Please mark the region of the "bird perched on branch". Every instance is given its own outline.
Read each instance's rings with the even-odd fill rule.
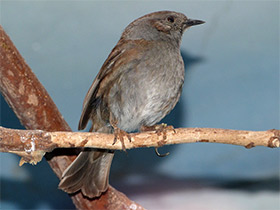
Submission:
[[[187,18],[184,14],[170,11],[161,11],[148,14],[135,20],[126,27],[118,43],[113,49],[97,75],[86,96],[83,105],[83,109],[79,124],[79,129],[84,129],[90,119],[92,122],[92,126],[90,130],[95,132],[112,133],[123,142],[123,137],[126,136],[129,138],[129,134],[125,133],[148,127],[152,127],[169,113],[174,107],[179,99],[184,81],[184,64],[180,52],[181,37],[186,29],[192,26],[204,23],[202,20],[195,20]],[[63,173],[59,188],[69,193],[74,193],[81,190],[84,195],[90,198],[98,197],[107,190],[110,167],[114,155],[113,151],[106,150],[82,151],[76,159]]]

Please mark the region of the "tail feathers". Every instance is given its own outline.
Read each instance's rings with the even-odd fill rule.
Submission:
[[[78,157],[73,162],[64,172],[62,176],[62,179],[59,185],[59,188],[71,194],[81,190],[84,195],[90,198],[99,197],[101,193],[106,191],[108,187],[108,183],[110,168],[114,153],[109,152],[107,151],[103,152],[95,151],[91,151],[89,152],[85,151],[80,153]]]

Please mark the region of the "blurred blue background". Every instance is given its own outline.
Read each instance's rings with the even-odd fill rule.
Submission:
[[[84,97],[101,66],[118,40],[124,28],[133,20],[145,14],[160,10],[172,10],[184,13],[189,17],[206,21],[204,25],[197,26],[188,30],[183,37],[181,49],[186,67],[186,77],[182,97],[176,108],[162,121],[177,127],[206,127],[249,130],[279,129],[279,1],[59,1],[1,1],[1,24],[12,40],[28,64],[48,91],[64,117],[74,131],[76,131]],[[170,155],[164,158],[157,157],[152,149],[135,149],[127,153],[118,152],[113,162],[110,184],[148,209],[279,209],[279,149],[256,147],[249,150],[239,146],[199,143],[164,147],[159,150],[163,153],[169,151]],[[1,162],[0,168],[1,194],[0,209],[73,209],[74,207],[69,196],[56,188],[59,182],[45,160],[36,166],[26,165],[18,167],[19,157],[11,154],[0,154]],[[1,125],[10,128],[23,128],[2,97],[1,98]]]

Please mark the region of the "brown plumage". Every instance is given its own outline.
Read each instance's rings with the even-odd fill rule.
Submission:
[[[180,51],[181,38],[185,30],[190,26],[203,23],[203,21],[189,19],[184,15],[180,13],[168,11],[162,11],[149,14],[137,19],[127,26],[122,35],[119,41],[104,63],[90,88],[84,100],[83,109],[79,124],[79,129],[84,129],[90,119],[92,123],[91,131],[107,133],[117,132],[116,130],[120,129],[126,132],[137,130],[142,126],[152,126],[158,122],[173,109],[179,99],[184,81],[184,66]],[[59,187],[69,193],[73,193],[79,190],[86,196],[90,198],[97,197],[108,188],[108,180],[111,162],[114,154],[112,151],[104,150],[99,150],[95,151],[82,151],[77,158],[63,174]]]

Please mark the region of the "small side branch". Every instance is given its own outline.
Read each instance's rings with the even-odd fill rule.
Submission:
[[[40,161],[44,154],[51,151],[56,148],[66,148],[85,147],[106,149],[121,150],[122,146],[120,141],[117,141],[116,144],[112,144],[114,140],[114,134],[109,134],[86,132],[47,132],[39,130],[19,130],[0,127],[0,151],[14,153],[23,157],[23,158],[20,164],[27,162],[34,164]],[[243,146],[249,149],[256,146],[265,146],[273,148],[280,146],[280,130],[256,131],[248,131],[210,128],[181,128],[177,129],[166,130],[166,140],[163,135],[159,135],[154,132],[148,132],[131,134],[131,142],[125,139],[125,143],[126,149],[145,147],[160,147],[165,145],[187,143],[203,142],[212,143],[219,143],[237,145]]]

